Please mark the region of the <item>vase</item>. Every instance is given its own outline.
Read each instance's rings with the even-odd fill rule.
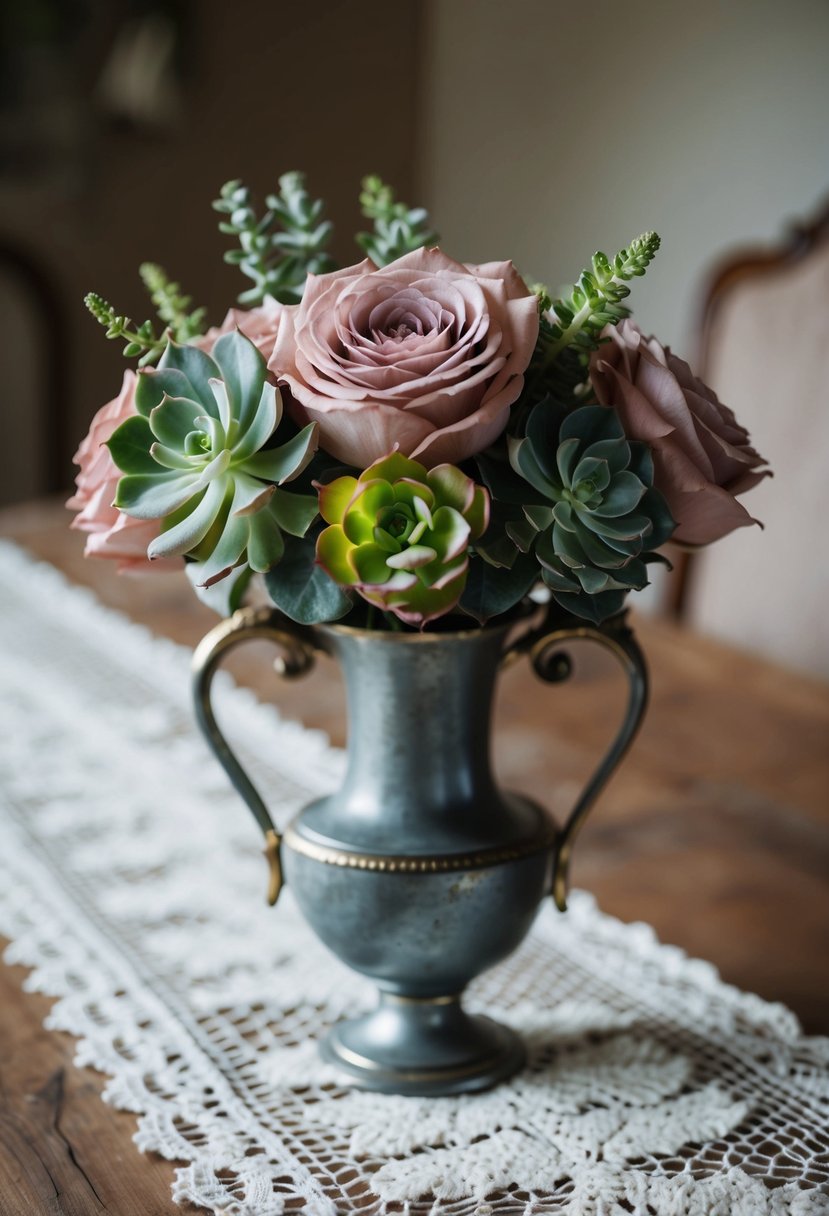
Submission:
[[[377,983],[380,1001],[369,1013],[337,1023],[322,1044],[322,1054],[367,1089],[417,1095],[449,1094],[484,1089],[512,1075],[524,1062],[524,1046],[514,1031],[484,1016],[471,1016],[461,1004],[465,985],[520,945],[546,895],[564,910],[572,844],[589,808],[632,741],[646,707],[647,675],[642,654],[622,615],[599,627],[572,619],[532,618],[516,623],[454,632],[378,632],[338,625],[299,626],[272,609],[241,609],[207,635],[194,653],[195,713],[208,741],[264,833],[270,872],[269,901],[275,903],[285,878],[313,931],[340,960]],[[217,726],[210,699],[212,677],[229,649],[251,639],[269,639],[280,649],[277,670],[288,678],[308,673],[318,651],[332,656],[340,665],[345,681],[349,728],[346,772],[340,790],[310,803],[279,834],[267,808]],[[610,650],[622,664],[630,683],[626,715],[616,738],[561,829],[529,797],[498,789],[490,760],[491,712],[498,671],[526,654],[541,679],[561,682],[571,671],[562,643],[574,638],[592,639]]]

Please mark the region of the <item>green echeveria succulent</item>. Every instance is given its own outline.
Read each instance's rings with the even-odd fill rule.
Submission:
[[[200,563],[196,585],[210,587],[246,561],[253,571],[268,572],[280,561],[284,548],[283,531],[302,537],[317,514],[317,498],[280,489],[304,470],[317,448],[316,427],[313,423],[278,446],[272,444],[283,414],[279,391],[268,381],[265,361],[254,345],[238,331],[219,338],[210,357],[198,348],[169,343],[157,369],[141,372],[136,393],[137,413],[115,431],[108,445],[116,465],[122,470],[114,505],[136,519],[163,519],[162,530],[147,552],[151,558],[184,555]]]
[[[663,497],[653,487],[653,462],[646,445],[628,441],[615,411],[605,406],[584,406],[566,415],[544,400],[530,413],[525,438],[510,443],[510,460],[514,469],[540,493],[546,505],[525,508],[528,517],[541,532],[535,546],[544,579],[558,603],[574,613],[598,622],[621,610],[626,592],[647,585],[647,562],[655,556],[651,553],[669,538],[675,526]]]
[[[469,543],[482,535],[488,523],[489,495],[455,466],[444,464],[429,471],[421,464],[394,451],[368,468],[357,478],[343,475],[320,490],[320,514],[329,525],[317,540],[317,560],[330,577],[343,586],[354,587],[368,602],[394,614],[408,624],[421,626],[451,610],[458,602],[468,577]]]

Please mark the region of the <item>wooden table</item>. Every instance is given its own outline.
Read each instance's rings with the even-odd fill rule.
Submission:
[[[829,942],[829,687],[659,622],[640,620],[636,627],[650,662],[653,689],[650,713],[632,752],[601,800],[578,845],[574,870],[575,884],[593,891],[603,909],[625,920],[648,920],[662,939],[717,964],[725,980],[790,1006],[811,1032],[829,1033],[829,985],[826,981],[826,949]],[[170,1199],[171,1164],[136,1152],[130,1141],[135,1118],[111,1110],[100,1101],[101,1077],[72,1066],[73,1040],[40,1026],[50,1002],[21,992],[22,968],[0,966],[0,1216],[26,1216],[30,1213],[113,1213],[146,1216],[177,1211]],[[545,801],[559,818],[565,813],[620,716],[625,696],[619,673],[600,656],[585,657],[571,683],[553,688],[536,681],[524,663],[504,673],[498,711],[496,762],[503,780]],[[54,502],[0,511],[0,535],[12,538],[98,593],[103,601],[189,647],[216,621],[178,574],[120,579],[108,563],[82,559],[82,537],[68,530],[66,513]],[[281,686],[259,653],[240,657],[233,671],[265,697],[342,744],[345,734],[341,691],[336,671],[326,662],[305,682]]]

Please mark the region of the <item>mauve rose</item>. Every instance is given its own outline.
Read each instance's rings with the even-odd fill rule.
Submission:
[[[318,421],[322,448],[345,463],[363,470],[395,448],[430,468],[442,463],[455,464],[489,446],[506,427],[510,407],[520,394],[538,333],[538,303],[509,261],[464,267],[436,249],[423,248],[378,269],[371,260],[337,272],[309,277],[301,304],[285,307],[269,367],[290,391],[296,421]]]
[[[112,506],[120,473],[105,445],[117,427],[127,418],[136,413],[135,401],[136,375],[132,370],[126,370],[120,394],[96,413],[89,432],[73,459],[81,467],[76,479],[76,492],[67,502],[67,507],[79,512],[70,526],[88,533],[84,554],[117,560],[119,572],[181,568],[182,559],[162,559],[151,563],[147,556],[147,548],[160,531],[160,521],[134,519]]]
[[[692,373],[689,365],[652,337],[646,338],[632,321],[626,320],[605,330],[608,339],[590,358],[590,379],[599,402],[617,409],[627,437],[645,442],[654,452],[654,483],[664,496],[678,526],[671,540],[690,545],[709,544],[741,526],[757,522],[733,496],[746,492],[769,474],[765,460],[750,445],[748,432],[737,422],[732,411],[718,401],[715,393]]]

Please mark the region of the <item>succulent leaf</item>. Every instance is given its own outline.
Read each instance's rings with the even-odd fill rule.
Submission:
[[[158,382],[163,393],[172,396],[183,396],[200,404],[203,411],[218,418],[218,405],[210,383],[214,379],[223,379],[222,372],[217,361],[196,347],[177,343],[171,340],[166,345],[157,369],[148,371],[148,379],[152,382]],[[185,379],[184,391],[169,390],[166,373],[179,371]],[[172,384],[181,385],[179,377],[173,377]]]
[[[199,581],[203,574],[200,563],[187,561],[185,565],[185,571],[196,594],[203,603],[220,616],[228,617],[241,605],[244,594],[249,584],[252,572],[249,566],[245,565],[234,567],[227,576],[217,584],[206,587]]]
[[[598,622],[621,609],[626,591],[647,585],[646,558],[668,539],[675,526],[662,496],[652,488],[653,461],[643,459],[636,443],[627,442],[616,412],[605,406],[584,406],[568,414],[548,398],[536,406],[527,421],[525,438],[510,443],[510,458],[513,469],[549,499],[544,510],[528,505],[524,512],[527,522],[538,529],[535,551],[544,579],[560,606],[575,614]],[[517,543],[527,539],[523,534],[512,532]]]
[[[139,415],[127,418],[106,444],[118,467],[125,472],[132,474],[153,473],[157,471],[155,462],[149,452],[149,448],[153,441],[153,437],[148,421]]]
[[[460,470],[447,464],[431,470],[395,451],[363,472],[359,478],[341,477],[321,489],[320,510],[328,525],[317,539],[317,562],[339,585],[354,588],[367,601],[419,627],[453,609],[458,603],[468,576],[470,542],[481,536],[487,527],[489,501],[485,488],[478,486]]]
[[[256,451],[246,459],[246,466],[251,473],[279,485],[291,480],[303,472],[312,459],[317,447],[317,437],[314,424],[308,424],[303,430],[279,447]],[[239,446],[243,450],[247,447],[246,443]]]

